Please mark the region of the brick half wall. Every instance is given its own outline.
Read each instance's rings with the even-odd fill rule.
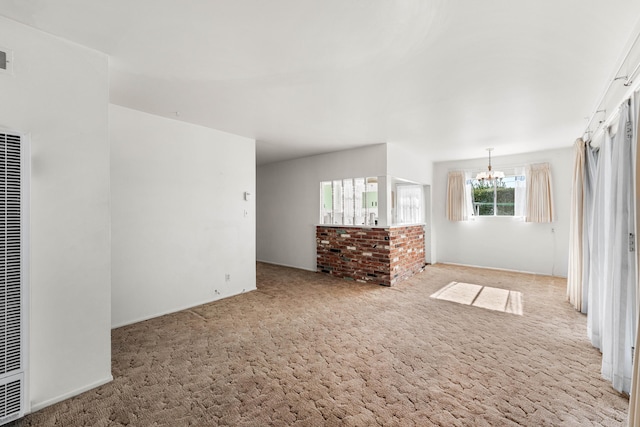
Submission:
[[[341,227],[323,226],[317,226],[316,231],[317,253],[317,271],[339,277],[366,283],[375,283],[386,286],[391,286],[410,277],[421,270],[425,266],[424,253],[424,227],[419,225],[382,228]]]
[[[406,279],[421,271],[425,265],[425,239],[424,226],[412,226],[394,227],[389,230],[390,240],[390,268],[391,276],[390,281],[392,286],[393,285]]]

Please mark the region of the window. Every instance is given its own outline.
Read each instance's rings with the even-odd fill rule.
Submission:
[[[320,223],[324,224],[347,225],[376,225],[378,220],[378,177],[369,177],[365,178],[352,178],[320,182]]]
[[[500,179],[492,180],[483,180],[471,179],[470,184],[474,216],[523,216],[523,211],[525,188],[525,178],[524,174],[512,174]]]
[[[422,195],[422,186],[414,184],[399,184],[396,186],[397,200],[396,224],[415,224],[423,222],[422,215],[423,198]]]

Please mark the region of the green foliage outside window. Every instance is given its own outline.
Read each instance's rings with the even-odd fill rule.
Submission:
[[[502,180],[497,180],[493,182],[489,181],[479,181],[475,180],[472,182],[473,190],[473,198],[474,214],[478,216],[513,216],[515,213],[515,189],[506,185]]]

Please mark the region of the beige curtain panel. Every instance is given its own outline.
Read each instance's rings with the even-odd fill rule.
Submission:
[[[465,174],[461,171],[457,171],[453,172],[449,172],[448,176],[447,199],[447,219],[451,221],[464,221],[468,219],[467,216],[466,201]]]
[[[571,198],[570,225],[568,269],[567,284],[567,299],[578,311],[582,311],[583,293],[582,273],[583,269],[583,215],[585,159],[585,142],[580,138],[574,142],[574,161]]]
[[[547,162],[542,164],[533,164],[528,166],[527,177],[527,195],[526,222],[545,223],[553,222],[552,180],[551,182],[550,166]]]

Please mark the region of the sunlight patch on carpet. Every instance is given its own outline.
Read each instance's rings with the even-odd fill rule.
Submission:
[[[521,292],[460,282],[452,282],[430,296],[432,298],[439,299],[477,307],[519,315],[523,315],[522,300]]]

